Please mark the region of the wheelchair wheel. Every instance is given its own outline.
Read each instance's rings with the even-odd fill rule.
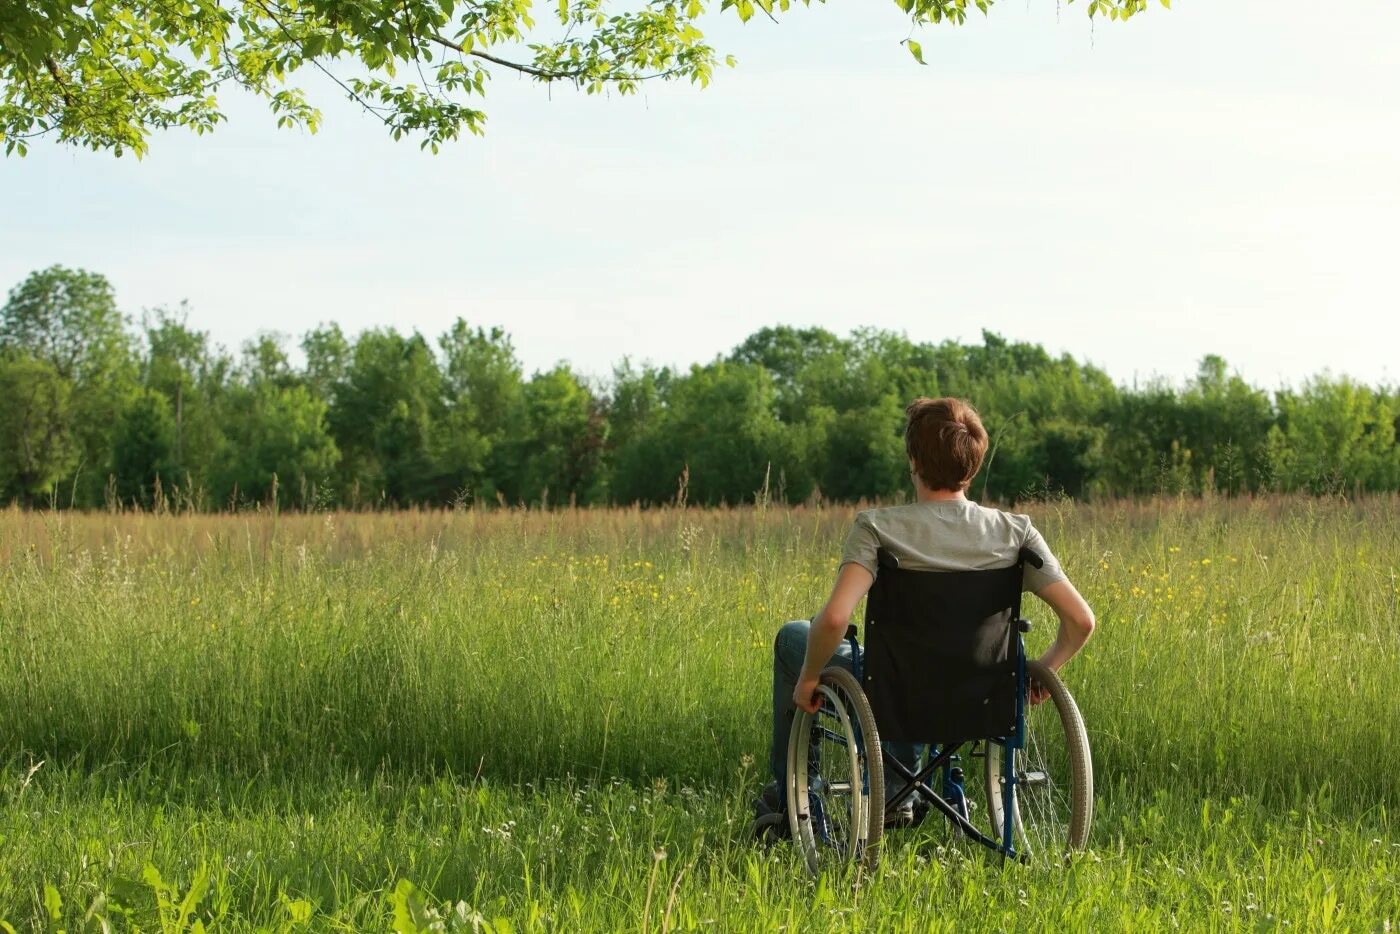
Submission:
[[[883,764],[875,721],[868,701],[852,674],[840,668],[828,668],[822,672],[819,689],[823,704],[816,714],[796,710],[789,739],[786,798],[790,832],[810,871],[816,874],[829,867],[852,862],[871,871],[877,866],[884,811]]]
[[[1012,812],[1013,830],[1018,852],[1033,858],[1055,857],[1085,847],[1092,819],[1093,801],[1092,763],[1087,734],[1079,710],[1060,677],[1037,661],[1027,660],[1027,677],[1047,689],[1049,699],[1036,706],[1026,706],[1025,748],[1014,750],[1015,794]],[[1005,817],[1003,795],[1004,745],[988,740],[985,750],[985,788],[993,835],[1000,841]]]

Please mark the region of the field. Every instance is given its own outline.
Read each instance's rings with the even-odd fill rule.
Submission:
[[[1064,673],[1089,723],[1099,790],[1091,851],[1069,865],[1003,866],[931,825],[892,837],[875,877],[807,879],[790,849],[756,850],[741,836],[766,752],[770,637],[783,620],[811,615],[824,599],[851,508],[194,516],[0,513],[0,917],[16,930],[186,929],[563,931],[760,930],[1389,930],[1400,921],[1400,690],[1400,499],[1359,501],[1298,499],[1037,506],[1029,510],[1100,617],[1099,633]],[[1035,606],[1035,645],[1053,628]]]

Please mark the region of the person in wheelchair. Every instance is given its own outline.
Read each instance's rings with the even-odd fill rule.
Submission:
[[[1022,590],[1029,591],[1049,605],[1060,620],[1056,638],[1036,664],[1028,660],[1020,668],[1027,697],[1016,709],[1021,712],[1048,699],[1048,690],[1028,670],[1056,672],[1080,651],[1096,627],[1094,615],[1028,517],[981,506],[966,495],[988,449],[988,436],[973,405],[957,398],[918,398],[906,408],[905,442],[916,499],[912,503],[860,512],[846,538],[835,584],[826,605],[812,619],[787,622],[775,637],[772,684],[772,738],[769,761],[773,781],[764,788],[755,807],[759,818],[783,812],[790,729],[796,712],[815,714],[822,708],[821,675],[828,665],[859,673],[862,651],[848,627],[853,612],[875,583],[883,566],[904,571],[971,572],[1017,568]],[[881,816],[885,827],[915,823],[917,794],[907,794],[910,774],[918,772],[925,745],[905,739],[883,744],[884,795],[896,803]],[[889,736],[882,721],[878,732]],[[956,772],[961,796],[961,769]],[[1014,599],[1019,617],[1019,593]]]

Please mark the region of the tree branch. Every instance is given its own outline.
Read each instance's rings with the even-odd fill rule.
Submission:
[[[440,35],[435,34],[430,37],[432,41],[463,54],[468,54],[546,81],[575,79],[582,76],[583,71],[565,72],[553,72],[527,65],[509,61],[479,50],[467,48]]]
[[[73,104],[72,98],[69,91],[69,87],[58,65],[52,56],[46,56],[44,60],[48,70],[56,82],[59,86],[66,106],[71,108]]]
[[[364,110],[377,118],[386,126],[392,126],[391,122],[379,109],[372,105],[353,89],[323,65],[318,58],[309,58],[309,62],[348,94],[350,99],[361,105]],[[272,11],[264,0],[256,0],[263,11],[278,27],[289,43],[296,43],[295,38],[284,23]]]

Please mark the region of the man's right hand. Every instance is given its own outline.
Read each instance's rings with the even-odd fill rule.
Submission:
[[[819,677],[811,677],[801,676],[797,681],[793,694],[793,702],[796,707],[810,714],[814,714],[820,709],[821,699],[818,689],[820,681]]]

